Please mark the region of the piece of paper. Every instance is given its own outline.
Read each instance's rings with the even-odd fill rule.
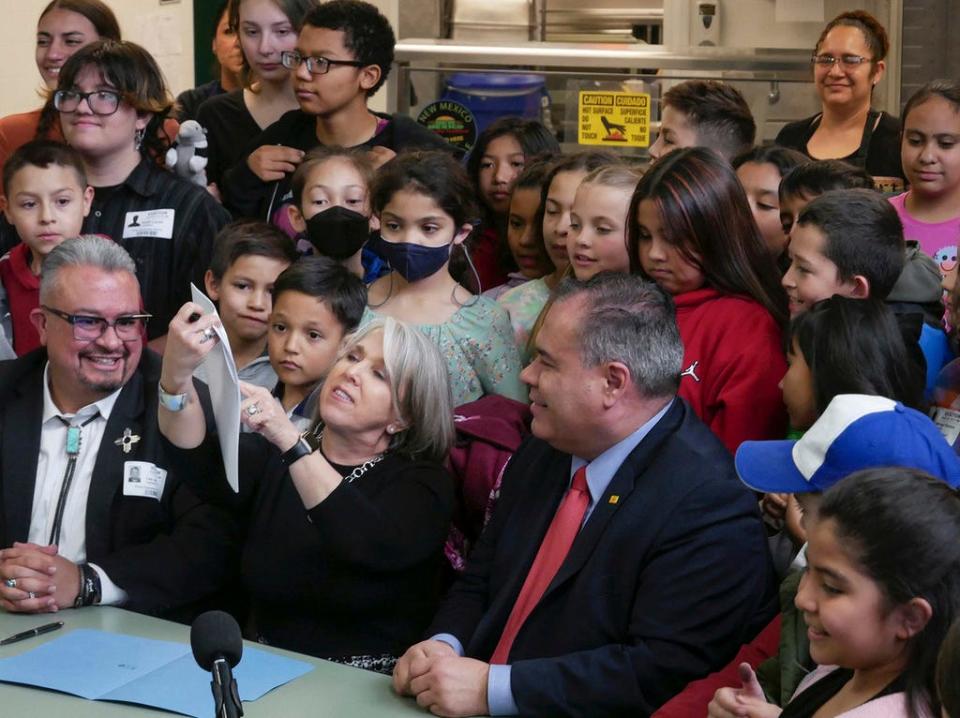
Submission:
[[[94,700],[117,701],[149,706],[200,718],[207,718],[214,711],[210,686],[211,674],[202,670],[196,663],[188,645],[80,628],[20,655],[0,660],[0,681],[47,688]],[[306,662],[287,658],[245,646],[241,662],[233,669],[242,701],[255,701],[268,692],[313,670],[313,666]]]
[[[215,328],[219,346],[210,351],[204,359],[204,366],[227,480],[234,491],[238,492],[239,485],[238,464],[238,455],[240,428],[240,411],[241,397],[237,370],[225,330],[221,325]],[[192,301],[202,307],[204,315],[211,314],[218,315],[215,306],[206,295],[191,283]]]
[[[814,22],[822,24],[824,20],[824,0],[775,0],[775,22]]]

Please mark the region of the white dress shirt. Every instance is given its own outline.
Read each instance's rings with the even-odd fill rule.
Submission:
[[[101,442],[110,415],[121,389],[100,400],[82,408],[74,414],[63,414],[53,401],[49,388],[49,363],[44,369],[41,437],[28,541],[40,545],[49,545],[58,500],[69,459],[66,449],[68,427],[60,418],[72,426],[82,426],[80,444],[72,482],[65,501],[57,553],[78,565],[86,561],[85,519],[91,480]],[[126,600],[126,593],[114,584],[100,567],[90,564],[98,573],[101,583],[101,604],[119,604]]]

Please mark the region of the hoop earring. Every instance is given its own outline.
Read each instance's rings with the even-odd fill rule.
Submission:
[[[145,128],[139,128],[135,130],[134,139],[134,146],[135,150],[139,151],[141,149],[146,132]]]

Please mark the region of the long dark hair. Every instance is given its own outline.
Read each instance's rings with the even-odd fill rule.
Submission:
[[[68,90],[74,87],[78,76],[87,66],[95,66],[106,81],[120,93],[122,100],[139,113],[149,113],[151,117],[145,129],[143,141],[140,150],[141,154],[160,160],[172,141],[163,131],[163,124],[169,115],[174,103],[161,71],[152,55],[140,45],[127,41],[102,40],[83,47],[68,60],[61,69],[57,90]],[[37,135],[44,135],[49,128],[43,128],[42,123]]]
[[[937,682],[939,699],[942,707],[948,716],[960,716],[960,662],[960,618],[954,622],[941,647],[937,663]]]
[[[779,280],[780,274],[754,220],[744,191],[731,166],[716,153],[706,148],[693,147],[673,151],[656,162],[641,179],[632,197],[628,218],[628,244],[632,272],[646,277],[639,260],[639,233],[638,210],[641,200],[652,200],[659,212],[667,241],[674,245],[683,256],[703,272],[706,284],[721,292],[750,297],[764,307],[782,327],[787,323],[788,315],[786,297]]]
[[[924,376],[916,372],[894,314],[886,304],[876,299],[853,299],[837,295],[819,302],[791,322],[787,335],[787,352],[795,341],[812,373],[815,405],[819,415],[835,396],[842,394],[864,394],[890,398],[914,409],[923,410]]]
[[[513,137],[520,146],[526,162],[536,155],[556,155],[560,153],[560,146],[555,137],[540,122],[517,117],[504,117],[495,121],[481,133],[467,160],[467,172],[476,189],[479,197],[479,179],[480,165],[489,145],[493,140],[505,136]],[[481,210],[485,222],[491,222],[489,209],[484,204],[481,197]]]
[[[909,641],[909,657],[902,675],[905,681],[909,716],[915,718],[925,706],[933,716],[941,714],[935,683],[935,668],[940,645],[950,626],[960,614],[960,499],[955,491],[944,482],[916,469],[889,467],[859,471],[842,480],[825,493],[817,517],[818,521],[833,519],[836,524],[836,535],[845,551],[879,587],[891,609],[918,597],[926,600],[932,608],[932,615],[926,626]]]
[[[793,168],[802,165],[808,164],[813,161],[807,156],[796,150],[776,145],[758,146],[736,156],[731,163],[735,170],[747,163],[770,164],[777,168],[778,174],[782,180]]]

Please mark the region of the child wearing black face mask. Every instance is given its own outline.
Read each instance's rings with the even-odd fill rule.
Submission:
[[[342,264],[368,284],[389,271],[385,264],[375,252],[364,248],[370,235],[371,219],[369,188],[374,172],[367,154],[352,149],[321,146],[309,151],[291,178],[293,203],[287,206],[288,218],[293,229],[306,240],[304,249],[309,253],[328,257]]]
[[[455,406],[466,403],[490,393],[526,402],[527,392],[519,377],[521,366],[507,312],[492,299],[474,295],[454,280],[448,270],[452,253],[463,251],[463,243],[472,231],[476,210],[473,188],[463,168],[445,152],[413,152],[400,155],[381,168],[371,188],[371,203],[381,234],[372,236],[368,246],[390,264],[391,272],[370,285],[364,323],[381,314],[414,324],[436,342],[447,360]]]

